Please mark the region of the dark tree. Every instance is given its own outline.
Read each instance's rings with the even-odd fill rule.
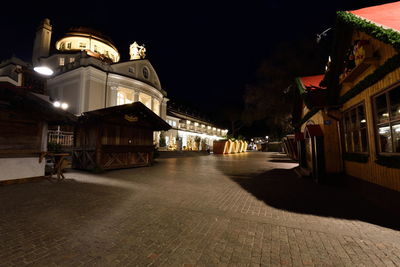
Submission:
[[[277,139],[292,131],[291,122],[291,117],[293,102],[294,90],[298,89],[293,85],[295,77],[320,74],[324,72],[324,67],[327,60],[327,56],[326,51],[321,49],[320,45],[314,40],[305,40],[289,43],[283,43],[278,46],[272,54],[261,63],[258,69],[253,82],[247,84],[244,96],[245,108],[243,115],[243,120],[247,126],[256,125],[259,127],[264,124],[266,129],[265,133]]]

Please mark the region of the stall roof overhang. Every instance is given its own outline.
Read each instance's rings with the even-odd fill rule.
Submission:
[[[309,109],[317,107],[323,107],[326,105],[327,101],[326,97],[327,93],[326,87],[320,86],[320,82],[324,79],[324,75],[316,75],[312,76],[299,77],[295,79],[296,84],[300,93],[303,102]]]
[[[315,75],[311,76],[299,77],[297,78],[298,84],[297,82],[300,92],[303,93],[304,93],[308,91],[323,90],[327,88],[325,87],[320,86],[321,81],[324,79],[324,74],[320,74],[322,75]]]
[[[17,112],[23,112],[28,114],[38,120],[45,121],[50,123],[67,124],[72,124],[76,123],[77,119],[75,115],[61,109],[54,107],[52,103],[45,100],[37,96],[29,91],[28,88],[16,87],[2,85],[0,88],[0,110],[5,110]]]
[[[110,107],[87,112],[83,113],[83,115],[79,117],[79,122],[83,124],[88,123],[95,123],[100,122],[129,125],[151,129],[155,131],[167,131],[172,127],[161,118],[143,104],[140,102],[134,102],[134,103]]]
[[[389,28],[400,32],[400,1],[395,2],[376,6],[368,7],[351,11],[347,11],[361,18],[369,21],[377,25],[385,28]]]

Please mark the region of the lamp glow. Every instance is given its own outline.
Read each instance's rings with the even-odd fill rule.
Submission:
[[[58,101],[55,101],[53,104],[53,106],[59,108],[61,105],[62,104]]]
[[[62,103],[61,106],[62,109],[64,110],[68,109],[69,105],[66,103]]]
[[[49,76],[53,74],[54,73],[53,70],[48,67],[44,66],[37,66],[39,67],[34,67],[34,71],[35,71],[40,74],[47,76]]]

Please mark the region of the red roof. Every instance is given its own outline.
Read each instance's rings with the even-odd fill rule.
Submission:
[[[386,28],[390,28],[397,31],[400,31],[400,1],[376,6],[374,6],[360,9],[351,11],[347,11],[369,21],[379,26],[382,26]]]
[[[302,84],[305,89],[308,88],[312,90],[316,89],[316,87],[319,88],[324,89],[326,88],[322,87],[319,85],[322,80],[323,80],[324,76],[325,75],[314,75],[316,76],[311,76],[301,77],[299,78]]]

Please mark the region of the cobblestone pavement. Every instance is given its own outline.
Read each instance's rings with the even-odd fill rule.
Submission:
[[[0,266],[53,266],[246,266],[400,266],[400,236],[399,217],[385,212],[341,187],[318,185],[306,179],[297,177],[292,170],[296,165],[281,159],[277,153],[252,152],[244,154],[162,159],[152,167],[112,171],[98,175],[75,171],[66,173],[67,180],[61,182],[47,181],[0,187]]]

